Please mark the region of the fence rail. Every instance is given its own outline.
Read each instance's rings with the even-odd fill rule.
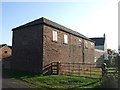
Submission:
[[[116,67],[111,67],[107,68],[107,77],[111,77],[110,76],[118,78],[119,72],[118,73],[118,68]]]
[[[103,64],[101,68],[96,66],[98,66],[98,64],[96,65],[97,64],[83,63],[72,63],[60,62],[62,63],[57,62],[53,62],[43,67],[43,74],[44,74],[48,73],[54,75],[70,75],[81,76],[85,77],[98,78],[102,78],[111,76],[111,75],[115,77],[118,77],[118,68],[112,68],[114,67],[110,68],[107,68],[106,65]]]
[[[51,64],[45,66],[44,68],[43,66],[43,74],[47,73],[54,74],[59,75],[57,74],[66,75],[71,75],[82,76],[96,78],[101,78],[102,74],[101,71],[102,73],[102,69],[101,68],[97,68],[96,64],[84,63],[72,63],[60,62],[62,63],[57,62],[54,62],[50,63]]]
[[[101,68],[97,68],[96,65],[97,64],[83,63],[58,63],[60,64],[60,68],[58,69],[60,69],[59,73],[63,75],[71,75],[82,76],[96,78],[101,78],[102,74],[101,72],[102,72]]]

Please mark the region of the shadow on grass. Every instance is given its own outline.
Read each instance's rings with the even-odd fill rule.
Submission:
[[[103,79],[102,80],[99,86],[94,87],[97,88],[118,88],[118,78],[115,78],[111,76],[112,77],[107,77]]]
[[[30,78],[37,76],[47,76],[51,74],[49,74],[43,75],[39,73],[28,72],[26,71],[15,70],[3,69],[2,72],[3,70],[3,75],[7,75],[11,77],[11,78],[15,78],[23,81],[28,83],[28,81],[27,81],[23,79]],[[99,80],[95,81],[91,81],[93,82],[88,84],[84,85],[86,84],[82,85],[77,85],[75,86],[73,85],[74,86],[70,85],[74,88],[68,88],[71,90],[83,90],[82,87],[87,87],[95,85],[95,83],[99,82]],[[46,89],[50,89],[48,90],[52,89],[51,90],[54,88],[51,88],[46,85],[41,85],[40,87]],[[56,88],[55,90],[62,90],[57,88]],[[77,84],[79,83],[75,82],[76,80],[75,78],[75,81],[72,82],[74,82]],[[44,77],[43,79],[40,80],[44,81]],[[50,80],[46,81],[49,82],[49,81],[52,82]],[[100,87],[96,87],[94,88],[98,88]],[[89,76],[88,79],[90,79]],[[54,78],[53,78],[53,79],[57,80]],[[29,82],[30,84],[31,82],[32,81]],[[62,89],[64,87],[63,85]],[[86,79],[87,81],[87,76]],[[34,83],[33,81],[32,84]],[[76,77],[78,77],[77,75]],[[78,79],[77,81],[79,81]],[[42,84],[44,84],[43,82]]]
[[[42,75],[40,73],[36,73],[25,71],[15,70],[2,68],[2,76],[4,77],[8,76],[12,78],[20,79],[22,77],[33,77],[37,75]]]
[[[3,69],[2,72],[3,76],[6,75],[10,76],[11,78],[22,79],[22,77],[25,77],[30,78],[36,76],[47,76],[50,74],[43,75],[39,73],[35,73],[26,71],[15,70]],[[109,77],[102,79],[100,84],[94,87],[95,88],[118,88],[118,78],[114,78],[112,75],[111,77]],[[85,87],[93,85],[98,82],[100,81],[96,81],[85,85],[83,85],[79,87],[70,88],[70,90],[75,89],[79,89],[81,87]],[[87,77],[85,78],[90,78],[88,77]],[[80,89],[82,90],[82,88]]]

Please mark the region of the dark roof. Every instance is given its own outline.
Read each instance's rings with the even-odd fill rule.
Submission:
[[[88,40],[94,42],[94,41],[79,33],[70,29],[59,24],[47,19],[43,17],[39,19],[38,19],[23,25],[12,29],[12,31],[17,30],[17,29],[26,27],[39,24],[43,24],[53,27],[62,31],[65,31],[66,32],[74,35]]]
[[[0,48],[5,46],[6,45],[10,48],[12,49],[12,46],[10,46],[6,44],[1,44],[0,47]]]
[[[7,44],[0,44],[0,48],[6,45]]]
[[[95,46],[104,45],[105,41],[105,38],[103,37],[100,37],[96,38],[89,38],[95,41]]]
[[[12,46],[8,46],[8,47],[12,49]]]

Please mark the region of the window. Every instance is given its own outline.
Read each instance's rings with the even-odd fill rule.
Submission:
[[[96,56],[95,58],[94,56],[94,62],[98,61],[97,60]]]
[[[68,35],[64,34],[64,43],[67,44],[68,42]]]
[[[93,49],[94,48],[94,44],[91,42],[91,48]]]
[[[79,40],[79,46],[83,45],[82,44],[82,40],[80,38]]]
[[[4,53],[7,53],[7,51],[4,51]]]
[[[85,41],[85,48],[88,48],[88,43],[89,42]]]
[[[57,32],[55,31],[53,31],[53,41],[57,41]]]

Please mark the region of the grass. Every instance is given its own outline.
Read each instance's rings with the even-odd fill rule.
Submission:
[[[80,70],[77,69],[73,71],[71,70],[62,70],[62,74],[64,75],[68,75],[81,76],[89,77],[94,78],[101,78],[102,74],[101,72],[102,72],[100,68],[92,68],[91,71],[87,69],[85,71],[84,69]]]
[[[35,73],[23,71],[13,70],[3,69],[3,74],[10,76],[15,80],[18,82],[31,88],[41,88],[41,90],[58,89],[67,89],[74,90],[79,89],[77,90],[81,89],[79,90],[86,88],[117,88],[118,86],[118,76],[116,77],[115,78],[113,74],[109,74],[109,77],[105,78],[100,81],[99,78],[95,78],[75,76],[58,75],[43,75]],[[111,70],[107,71],[110,72],[111,72]]]
[[[104,78],[99,85],[99,86],[96,87],[100,88],[118,88],[118,77],[114,77],[114,75],[109,75],[109,77]]]
[[[99,82],[99,80],[86,78],[81,77],[71,76],[57,75],[51,75],[45,76],[39,75],[31,78],[23,78],[25,77],[22,78],[23,80],[35,85],[36,85],[37,88],[42,87],[51,89],[54,88],[61,88],[66,89],[75,88],[79,88],[77,87],[82,88],[87,87],[88,84],[89,87],[90,88],[89,84],[90,85],[93,84],[97,84],[95,83]],[[92,85],[91,87],[92,88]]]
[[[42,88],[43,90],[52,89],[69,89],[73,90],[71,89],[87,88],[92,88],[96,87],[100,85],[100,80],[98,79],[92,78],[88,78],[77,76],[73,76],[57,75],[43,75],[35,73],[27,72],[22,71],[14,70],[3,69],[3,74],[4,74],[8,75],[12,77],[21,83],[31,88]]]
[[[111,67],[113,68],[108,68],[107,73],[107,74],[106,78],[104,78],[98,87],[101,88],[118,88],[119,84],[118,86],[119,82],[118,84],[119,77],[118,74],[119,76],[118,71],[116,72],[116,68]],[[115,73],[113,73],[114,71]],[[109,72],[110,72],[110,73],[109,74]]]
[[[107,77],[118,77],[118,70],[119,69],[115,68],[111,67],[113,68],[108,68],[107,71]]]

